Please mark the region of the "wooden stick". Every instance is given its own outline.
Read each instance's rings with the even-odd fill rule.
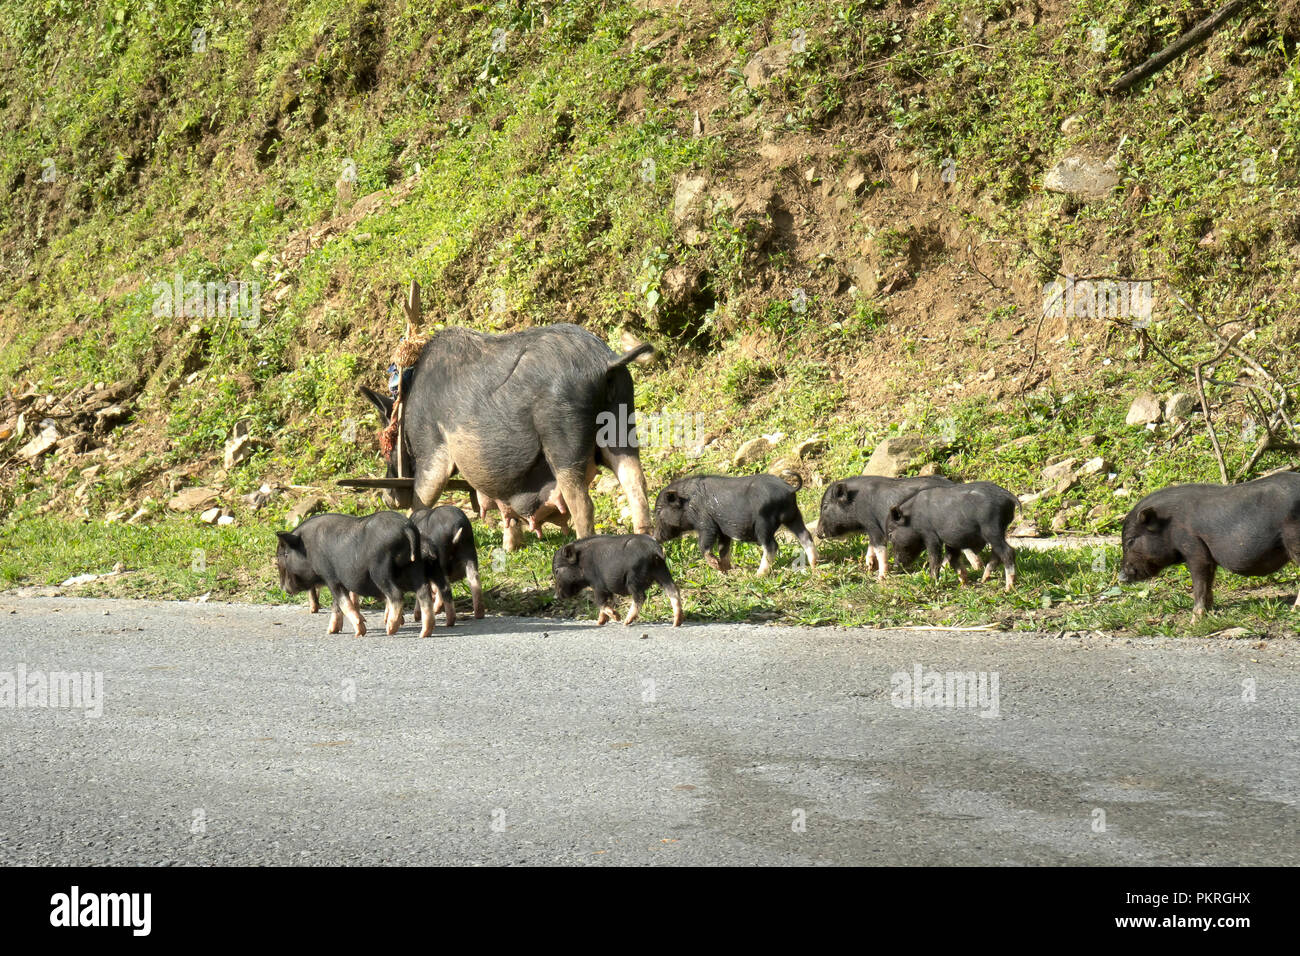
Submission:
[[[1205,41],[1219,29],[1225,22],[1250,4],[1253,0],[1233,0],[1218,11],[1201,21],[1185,34],[1138,66],[1123,75],[1106,89],[1107,94],[1114,95],[1123,92],[1155,73],[1181,54]]]

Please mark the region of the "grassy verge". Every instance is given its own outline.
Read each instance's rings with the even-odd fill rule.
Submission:
[[[693,539],[670,542],[666,549],[690,620],[878,627],[995,625],[998,629],[1045,632],[1073,631],[1201,637],[1233,628],[1245,629],[1240,636],[1294,637],[1294,572],[1255,580],[1222,574],[1215,590],[1219,609],[1199,622],[1192,621],[1190,581],[1185,569],[1173,569],[1153,581],[1121,587],[1116,584],[1118,549],[1104,547],[1020,552],[1018,590],[1006,595],[997,581],[962,587],[947,569],[936,585],[923,570],[894,574],[881,586],[862,572],[860,543],[850,539],[822,543],[822,564],[812,572],[792,566],[797,549],[785,540],[780,564],[767,578],[754,575],[760,552],[755,545],[736,544],[734,558],[738,569],[723,576],[700,562]],[[271,526],[216,528],[178,517],[145,528],[36,518],[0,532],[0,589],[21,585],[56,585],[78,573],[106,573],[120,563],[125,571],[69,590],[73,594],[186,600],[209,594],[211,599],[278,603],[292,600],[279,588],[273,567],[274,535]],[[554,532],[508,556],[500,550],[498,533],[475,526],[491,614],[595,618],[590,597],[556,603],[551,589],[550,560],[563,539]],[[644,610],[644,620],[663,622],[669,618],[668,602],[656,590]],[[463,584],[456,586],[459,607],[468,610],[468,595]]]

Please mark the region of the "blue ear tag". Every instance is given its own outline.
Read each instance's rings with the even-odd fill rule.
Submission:
[[[395,364],[390,364],[388,368],[389,377],[388,384],[391,397],[396,398],[399,390],[400,372]]]

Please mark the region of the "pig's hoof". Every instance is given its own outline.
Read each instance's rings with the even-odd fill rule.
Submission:
[[[479,608],[475,608],[473,616],[477,619],[482,619],[485,615],[485,610],[481,607],[477,607]]]
[[[429,637],[433,629],[432,624],[426,623],[419,632],[419,637],[424,638]]]
[[[363,621],[357,625],[354,636],[359,638],[365,636],[367,632],[367,629]]]

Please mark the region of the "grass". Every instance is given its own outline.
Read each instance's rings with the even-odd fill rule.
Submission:
[[[781,559],[768,577],[757,578],[758,546],[738,542],[732,555],[737,569],[723,575],[701,562],[693,537],[665,545],[690,621],[776,622],[812,626],[918,627],[995,625],[998,629],[1039,632],[1080,631],[1138,635],[1207,636],[1235,627],[1260,638],[1296,635],[1295,574],[1287,571],[1259,580],[1222,573],[1216,585],[1217,610],[1200,621],[1192,620],[1190,578],[1184,568],[1172,568],[1156,579],[1136,585],[1117,586],[1118,548],[1021,550],[1017,590],[1005,594],[999,578],[962,587],[948,568],[936,584],[921,567],[892,574],[882,586],[863,572],[861,543],[853,538],[820,543],[821,564],[813,572],[796,566],[793,540],[784,539]],[[274,523],[217,528],[177,517],[142,527],[36,518],[6,530],[0,538],[0,588],[18,585],[56,585],[80,573],[106,574],[120,563],[126,573],[105,577],[69,591],[79,595],[188,600],[207,594],[212,600],[282,603],[296,601],[280,589],[273,565]],[[564,540],[554,530],[509,556],[499,548],[499,535],[476,524],[476,537],[490,614],[595,618],[591,595],[557,603],[552,592],[551,556]],[[656,589],[642,612],[646,622],[670,620],[667,599]],[[458,608],[468,612],[468,590],[457,584]],[[806,514],[816,508],[804,500]]]

